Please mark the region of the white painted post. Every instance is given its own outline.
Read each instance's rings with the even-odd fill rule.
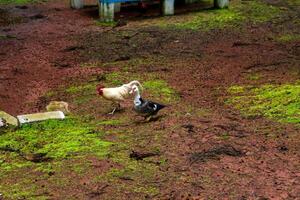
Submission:
[[[214,0],[214,7],[219,8],[227,8],[229,4],[229,0]]]
[[[114,12],[116,13],[120,12],[121,8],[121,3],[115,3],[114,6]]]
[[[104,22],[110,22],[114,21],[114,7],[115,7],[114,3],[106,3],[100,2],[99,5],[99,10],[100,20]]]
[[[84,0],[70,0],[70,4],[71,8],[76,9],[80,9],[84,7]]]
[[[174,15],[174,0],[163,0],[162,11],[164,16],[165,15]]]

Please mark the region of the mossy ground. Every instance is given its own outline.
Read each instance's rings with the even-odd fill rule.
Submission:
[[[280,35],[275,38],[275,40],[276,40],[283,43],[291,42],[295,42],[300,41],[300,34],[282,34],[284,35]]]
[[[48,158],[61,160],[73,155],[77,155],[79,156],[83,153],[91,153],[99,156],[107,154],[107,148],[112,144],[101,140],[102,131],[98,131],[93,127],[74,119],[67,119],[62,121],[52,120],[35,124],[24,125],[19,129],[15,131],[8,130],[7,132],[1,134],[0,138],[1,138],[0,146],[1,150],[6,150],[9,152],[15,152],[11,155],[15,155],[17,154],[22,157],[27,157],[28,155],[41,154]],[[4,165],[8,164],[9,169],[9,163],[3,162]]]
[[[20,128],[16,130],[7,130],[0,135],[0,150],[2,153],[0,157],[0,162],[1,170],[0,177],[4,177],[9,176],[11,173],[27,171],[28,177],[37,172],[47,175],[47,174],[60,171],[62,166],[66,159],[76,160],[89,156],[95,156],[99,159],[104,158],[107,154],[112,143],[102,140],[103,132],[90,125],[81,122],[80,120],[70,118],[61,121],[51,120],[39,123],[24,125]],[[0,186],[0,191],[4,193],[5,197],[10,199],[27,198],[32,198],[36,193],[34,181],[28,182],[25,187],[23,181],[30,180],[23,177],[25,179],[20,179],[21,183],[4,185]],[[80,166],[80,162],[77,162],[77,164],[73,165],[72,170],[79,174],[83,168],[87,166],[87,163]]]
[[[36,3],[45,2],[48,0],[0,0],[0,5],[3,4],[23,4]]]
[[[240,80],[228,63],[232,57],[222,57],[222,62],[215,63],[217,51],[217,59],[224,54],[231,55],[233,49],[212,49],[206,42],[199,41],[206,46],[202,49],[191,48],[200,36],[195,34],[187,39],[178,36],[178,29],[174,35],[166,40],[161,40],[162,36],[169,36],[169,32],[160,31],[162,26],[166,28],[163,23],[170,21],[170,27],[182,29],[180,33],[189,33],[184,29],[190,29],[207,31],[211,29],[238,26],[245,22],[260,23],[275,19],[280,9],[257,1],[247,1],[239,6],[235,0],[229,10],[209,10],[178,16],[152,19],[160,28],[136,34],[137,30],[108,32],[103,35],[117,35],[112,46],[110,39],[107,46],[114,49],[132,47],[127,56],[112,58],[108,56],[106,61],[95,56],[86,63],[81,63],[82,67],[94,67],[101,68],[101,74],[77,81],[47,93],[45,97],[46,101],[59,99],[69,102],[73,114],[69,119],[61,121],[49,121],[25,126],[17,130],[7,130],[0,133],[0,164],[1,168],[0,177],[0,191],[7,199],[82,199],[86,198],[123,199],[126,194],[129,199],[185,199],[181,194],[187,192],[190,199],[192,195],[205,199],[221,199],[229,196],[235,199],[253,197],[253,192],[248,190],[254,184],[260,185],[262,192],[278,189],[278,183],[266,188],[269,177],[276,178],[272,173],[264,174],[257,173],[257,165],[263,168],[260,172],[278,171],[277,165],[281,165],[288,160],[274,160],[270,154],[279,143],[265,143],[265,138],[261,139],[261,135],[266,135],[284,143],[297,144],[296,134],[287,133],[290,139],[278,138],[287,129],[276,130],[267,123],[262,125],[254,120],[250,123],[246,122],[237,114],[231,113],[215,100],[219,97],[222,86],[228,84],[228,80],[223,78],[224,74],[229,74],[230,83]],[[299,99],[299,84],[264,85],[260,86],[233,86],[228,90],[232,97],[228,101],[237,105],[245,115],[260,115],[283,122],[299,123]],[[97,95],[95,90],[98,83],[110,87],[114,87],[135,79],[141,81],[145,89],[142,94],[147,98],[170,105],[156,121],[145,123],[139,121],[128,107],[112,116],[105,114],[112,110],[110,103]],[[227,157],[194,166],[188,162],[188,157],[191,152],[209,149],[219,143],[239,145],[250,154],[240,159]],[[158,43],[156,51],[146,51],[146,57],[132,53],[147,48],[137,43],[136,35],[142,43]],[[129,157],[132,150],[157,153],[157,155],[138,160]],[[251,72],[246,81],[258,84],[265,79],[261,73]],[[193,54],[201,52],[204,56],[196,60],[185,58],[184,50],[191,50]],[[179,46],[177,54],[182,56],[177,59],[164,52],[170,49],[175,52],[176,45],[183,41],[186,46]],[[293,150],[287,150],[279,157],[297,156],[297,148],[287,147]],[[241,56],[246,56],[254,51],[248,46],[242,46]],[[42,155],[46,159],[40,162],[33,162],[34,155]],[[102,51],[94,50],[94,54],[110,53],[114,51]],[[218,44],[232,45],[224,42],[224,38],[217,39]],[[232,64],[240,59],[239,55],[233,59]],[[246,58],[242,64],[252,64]],[[267,177],[266,182],[256,177]],[[103,169],[106,163],[100,161],[108,161],[107,169]],[[256,163],[260,158],[265,164]],[[107,185],[105,192],[100,188]],[[288,168],[294,169],[292,163]]]
[[[282,122],[294,123],[299,124],[300,122],[300,85],[296,83],[294,84],[272,85],[264,85],[260,87],[242,86],[233,86],[228,89],[229,93],[234,96],[229,99],[228,103],[232,104],[236,108],[240,110],[244,115],[249,116],[262,116]]]
[[[229,9],[218,9],[206,8],[199,11],[183,15],[177,16],[166,17],[149,21],[153,25],[157,25],[161,27],[167,28],[184,29],[190,29],[195,30],[208,31],[214,29],[230,28],[235,27],[239,27],[245,23],[253,23],[253,24],[265,22],[273,20],[281,15],[283,11],[280,8],[263,2],[258,0],[256,1],[246,1],[242,2],[234,0],[235,1],[230,1]],[[206,1],[205,4],[208,5],[213,5],[213,1]],[[148,20],[144,23],[148,24]]]

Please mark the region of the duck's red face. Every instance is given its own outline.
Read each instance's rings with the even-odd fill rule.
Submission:
[[[104,86],[100,85],[98,85],[97,88],[98,95],[102,96],[103,94],[103,90]]]

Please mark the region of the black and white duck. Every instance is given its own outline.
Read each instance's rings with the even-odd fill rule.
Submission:
[[[137,86],[133,86],[131,91],[134,95],[134,109],[138,114],[139,115],[144,117],[148,121],[154,116],[162,109],[167,106],[158,103],[143,99],[140,95],[139,89]]]

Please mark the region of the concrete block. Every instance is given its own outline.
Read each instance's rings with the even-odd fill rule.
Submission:
[[[17,118],[19,120],[20,124],[24,124],[34,122],[42,121],[50,119],[64,119],[65,117],[64,113],[61,111],[52,111],[54,112],[37,113],[32,114],[18,115]]]
[[[0,118],[3,118],[1,119],[7,123],[5,124],[9,124],[14,126],[18,126],[19,124],[18,119],[13,116],[12,116],[5,112],[4,111],[0,111]]]

